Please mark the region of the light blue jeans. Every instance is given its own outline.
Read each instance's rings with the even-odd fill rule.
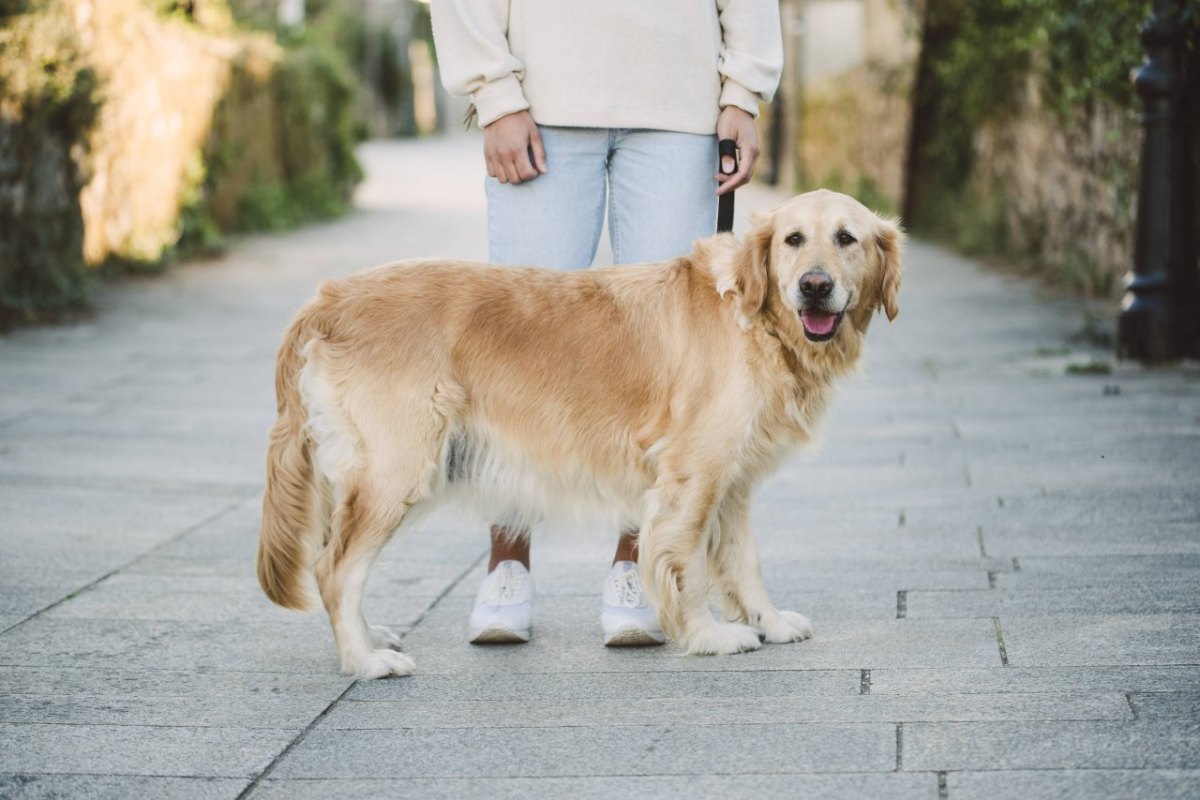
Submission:
[[[665,260],[690,253],[694,240],[714,234],[717,202],[715,174],[718,168],[716,136],[638,129],[575,128],[540,126],[547,162],[547,173],[517,185],[503,184],[491,177],[487,178],[489,257],[493,263],[532,265],[564,269],[580,269],[592,265],[604,221],[607,197],[608,225],[615,264]]]

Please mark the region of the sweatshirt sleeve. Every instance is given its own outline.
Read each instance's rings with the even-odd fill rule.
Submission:
[[[451,95],[470,96],[476,110],[480,127],[484,127],[502,116],[530,108],[521,86],[524,70],[523,64],[511,54],[507,38],[509,0],[432,0],[431,13],[435,47],[443,85]]]
[[[734,105],[757,117],[759,101],[769,102],[778,86],[783,66],[782,36],[778,3],[774,0],[716,0],[722,34],[722,43],[718,65],[722,83],[719,107]]]

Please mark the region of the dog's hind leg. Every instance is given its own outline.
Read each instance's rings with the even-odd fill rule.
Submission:
[[[352,488],[334,514],[334,535],[315,565],[318,586],[332,626],[342,670],[362,679],[411,674],[415,668],[412,659],[393,649],[400,641],[389,631],[368,626],[362,612],[362,599],[371,564],[410,509],[410,505],[381,502],[382,497],[369,486]]]
[[[757,649],[761,644],[758,631],[744,624],[717,621],[708,606],[709,579],[708,560],[709,540],[714,534],[717,491],[717,481],[710,476],[693,475],[686,478],[673,476],[659,481],[656,487],[656,508],[652,508],[640,534],[639,559],[643,573],[643,584],[650,587],[663,628],[690,654],[729,654]]]
[[[709,561],[712,578],[721,591],[726,618],[746,623],[762,632],[767,642],[780,643],[804,640],[812,636],[812,626],[807,618],[798,613],[778,610],[771,601],[761,575],[761,567],[750,525],[749,492],[741,488],[730,491],[722,504],[718,517],[720,533]]]

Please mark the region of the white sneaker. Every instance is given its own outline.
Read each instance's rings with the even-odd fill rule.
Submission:
[[[604,583],[601,619],[605,646],[642,646],[663,644],[666,638],[658,622],[657,615],[645,599],[636,564],[630,561],[622,561],[614,564]]]
[[[474,643],[521,643],[529,641],[531,624],[533,587],[531,575],[526,567],[518,561],[507,560],[501,562],[489,573],[480,586],[469,621],[469,642]]]

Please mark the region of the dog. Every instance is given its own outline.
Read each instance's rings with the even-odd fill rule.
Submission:
[[[698,241],[691,255],[666,262],[568,272],[440,260],[411,260],[325,283],[292,322],[279,349],[276,377],[278,419],[271,430],[257,572],[263,592],[278,605],[303,610],[315,605],[311,574],[331,622],[341,668],[358,677],[408,675],[415,667],[390,629],[367,625],[360,605],[370,566],[396,530],[447,497],[468,500],[491,520],[536,520],[553,504],[601,507],[639,534],[640,574],[664,630],[690,654],[730,654],[811,637],[811,623],[800,614],[776,609],[767,594],[750,525],[751,491],[788,454],[811,438],[829,402],[833,380],[855,369],[874,312],[897,317],[904,234],[895,221],[878,216],[849,196],[821,190],[799,196],[759,218],[741,243],[728,233]],[[722,596],[726,621],[717,621],[708,603],[711,590]]]

